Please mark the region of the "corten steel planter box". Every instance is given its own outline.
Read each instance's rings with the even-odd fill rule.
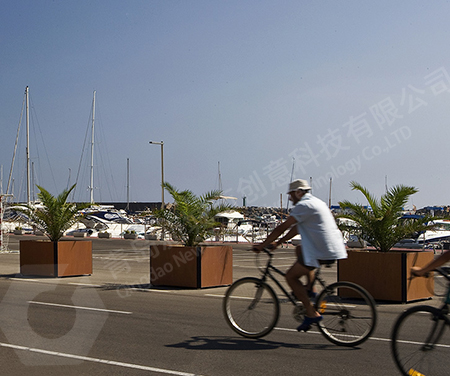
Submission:
[[[20,273],[24,275],[58,277],[84,275],[88,275],[92,274],[92,241],[65,241],[53,242],[45,240],[24,240],[20,242]]]
[[[232,246],[205,246],[193,247],[158,245],[150,245],[150,283],[154,286],[172,286],[177,287],[200,288],[230,285],[233,281],[232,270]]]
[[[434,253],[426,251],[395,251],[383,252],[356,250],[347,250],[348,254],[348,259],[338,260],[338,280],[354,282],[366,289],[376,300],[399,302],[404,303],[416,300],[431,298],[434,294],[434,282],[433,278],[411,278],[410,270],[412,266],[423,266],[434,259]]]

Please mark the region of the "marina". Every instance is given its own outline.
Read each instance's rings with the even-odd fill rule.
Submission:
[[[80,211],[80,220],[65,232],[65,236],[96,238],[101,237],[173,241],[171,234],[163,229],[151,212],[164,206],[164,188],[162,192],[162,202],[139,203],[129,201],[129,162],[127,158],[127,203],[97,203],[94,197],[95,186],[94,175],[96,163],[94,159],[96,140],[96,92],[94,90],[89,123],[87,128],[85,142],[89,156],[89,183],[87,189],[89,196],[89,207]],[[211,242],[228,242],[248,244],[262,241],[287,215],[287,209],[268,207],[249,207],[243,206],[218,214],[215,218],[217,224],[206,241]],[[32,207],[38,209],[40,204],[34,197],[34,177],[30,151],[30,143],[29,86],[25,90],[23,113],[25,111],[26,130],[26,202],[18,203],[14,191],[13,176],[14,164],[18,144],[16,140],[11,167],[5,194],[1,192],[2,196],[1,223],[2,249],[7,249],[7,239],[10,234],[33,234],[40,235],[41,231],[37,228],[17,209],[17,205]],[[402,240],[397,246],[401,248],[445,248],[450,240],[450,220],[435,218],[436,227],[412,238]],[[417,213],[442,215],[449,211],[443,207],[431,207],[418,210]],[[353,236],[344,232],[344,237],[349,246],[367,246]],[[332,186],[330,177],[329,198],[329,207],[335,214],[339,214],[339,206],[332,206],[331,202]],[[150,142],[161,146],[161,178],[164,179],[163,166],[163,141],[159,142]],[[299,234],[290,241],[295,245],[301,244],[301,239]],[[222,187],[220,166],[218,162],[219,188]],[[228,199],[237,199],[232,197],[221,196],[221,201]],[[80,167],[76,180],[78,183]],[[20,120],[17,136],[20,130]],[[80,166],[83,159],[83,150]],[[295,166],[293,161],[292,172]]]

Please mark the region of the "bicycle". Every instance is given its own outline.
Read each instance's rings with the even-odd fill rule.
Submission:
[[[284,272],[272,265],[273,253],[267,249],[262,250],[268,257],[267,264],[261,270],[262,274],[260,278],[246,277],[235,281],[227,290],[223,303],[223,310],[226,321],[235,332],[245,337],[252,338],[260,338],[270,333],[277,324],[280,313],[280,302],[272,287],[266,282],[270,278],[284,294],[289,302],[294,306],[293,315],[296,320],[302,322],[305,314],[304,307],[293,295],[288,293],[273,273],[285,276]],[[326,339],[337,345],[346,346],[356,346],[367,340],[375,328],[377,319],[377,315],[374,300],[368,292],[358,285],[350,282],[338,282],[327,285],[320,275],[320,268],[316,268],[314,283],[319,282],[323,289],[316,299],[315,308],[324,318],[317,324],[320,331]]]
[[[398,368],[403,375],[414,376],[430,376],[449,375],[450,364],[448,360],[448,353],[450,346],[450,338],[448,330],[450,326],[449,310],[450,298],[450,267],[442,267],[434,270],[446,279],[448,285],[443,304],[440,308],[425,305],[415,306],[408,309],[399,316],[393,327],[391,338],[391,349],[394,360]]]

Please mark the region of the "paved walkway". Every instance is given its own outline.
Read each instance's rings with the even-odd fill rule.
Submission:
[[[149,288],[149,247],[155,241],[115,239],[104,239],[92,238],[94,271],[92,275],[82,279],[94,285],[103,286],[110,288]],[[229,243],[233,248],[233,280],[248,276],[259,276],[259,271],[256,262],[256,254],[248,251],[252,244],[243,244]],[[20,273],[19,258],[19,240],[43,239],[47,238],[30,235],[9,235],[9,243],[10,253],[0,254],[0,274],[3,278],[14,277]],[[295,260],[293,245],[286,248],[277,248],[274,260],[274,265],[285,271]],[[446,285],[441,278],[436,278],[435,289],[436,297],[431,300],[427,300],[425,304],[440,305],[439,295],[444,293]],[[335,263],[331,268],[322,268],[322,277],[328,284],[337,280],[337,267]],[[406,305],[387,302],[377,302],[379,306],[383,305],[393,308],[403,309]],[[72,283],[82,277],[67,277],[61,283]],[[202,294],[201,290],[190,290],[191,294]],[[157,288],[161,290],[178,290],[175,288]],[[260,261],[264,262],[264,255],[260,255]],[[423,301],[407,304],[423,304]],[[219,288],[218,292],[227,290],[225,288]]]

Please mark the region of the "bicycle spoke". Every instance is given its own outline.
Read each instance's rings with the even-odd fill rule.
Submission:
[[[358,286],[354,284],[346,282],[338,282],[326,288],[320,295],[316,304],[316,309],[322,314],[324,318],[319,324],[319,328],[326,338],[339,345],[354,346],[363,342],[371,335],[376,323],[376,313],[373,300],[368,293]],[[352,296],[360,298],[351,300],[341,297],[339,293],[344,290]]]
[[[233,330],[239,334],[248,337],[257,338],[267,334],[272,330],[278,320],[279,310],[278,301],[272,289],[266,284],[255,278],[244,278],[234,283],[229,289],[224,300],[224,312],[226,320]]]

